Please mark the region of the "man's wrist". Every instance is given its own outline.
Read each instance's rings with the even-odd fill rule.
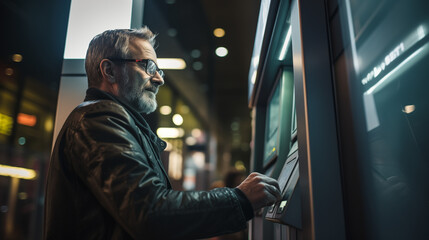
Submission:
[[[241,190],[237,188],[233,188],[233,190],[239,200],[242,210],[247,221],[253,218],[254,217],[254,213],[253,208],[250,202],[246,196]]]

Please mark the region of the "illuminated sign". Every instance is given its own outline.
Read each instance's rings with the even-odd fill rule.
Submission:
[[[7,135],[7,136],[11,135],[13,124],[13,118],[7,115],[3,114],[0,113],[0,134]]]
[[[379,120],[374,98],[374,94],[382,89],[405,71],[409,70],[415,63],[421,60],[421,58],[429,53],[429,44],[427,43],[423,45],[411,53],[404,59],[399,62],[398,58],[405,52],[416,45],[415,44],[427,35],[426,26],[420,25],[415,32],[409,36],[396,47],[388,54],[384,58],[382,62],[371,70],[362,81],[363,85],[367,84],[375,78],[377,78],[385,69],[387,65],[392,64],[394,61],[399,63],[388,72],[382,75],[380,79],[367,90],[363,94],[363,99],[366,121],[367,127],[367,131],[371,131],[379,126]],[[408,114],[414,112],[415,106],[411,105],[406,107],[403,111]]]
[[[420,25],[417,30],[412,32],[408,37],[397,46],[385,56],[381,62],[372,68],[370,72],[366,74],[364,78],[361,81],[362,85],[365,85],[369,83],[374,79],[378,77],[386,68],[388,66],[393,62],[400,56],[409,49],[413,46],[420,40],[426,36],[426,28],[424,25]]]
[[[23,125],[29,126],[31,127],[35,126],[37,122],[37,118],[36,116],[22,113],[19,113],[17,117],[17,123]]]
[[[385,70],[386,67],[402,54],[405,50],[404,43],[401,42],[396,48],[387,55],[381,63],[376,66],[368,73],[366,77],[361,80],[362,84],[365,85],[372,80],[378,76],[381,72]]]

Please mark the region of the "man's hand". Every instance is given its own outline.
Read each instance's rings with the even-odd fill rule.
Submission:
[[[240,189],[244,193],[252,205],[254,210],[257,210],[263,207],[271,205],[276,202],[281,200],[282,198],[278,183],[276,180],[266,176],[259,173],[253,172],[236,188]]]

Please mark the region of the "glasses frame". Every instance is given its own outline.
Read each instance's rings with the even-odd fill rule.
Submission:
[[[163,79],[165,75],[165,74],[157,65],[152,59],[131,59],[113,58],[106,58],[109,60],[115,62],[134,62],[138,64],[138,63],[143,63],[143,65],[142,67],[146,73],[147,74],[152,77],[156,74],[150,74],[148,71],[148,66],[149,62],[151,62],[155,65],[156,69],[156,71]],[[140,64],[138,65],[141,66]]]

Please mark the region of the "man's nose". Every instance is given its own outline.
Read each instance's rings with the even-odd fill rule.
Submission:
[[[164,84],[164,80],[158,72],[156,72],[156,74],[151,78],[151,82],[154,84],[159,85],[157,86],[162,86]]]

